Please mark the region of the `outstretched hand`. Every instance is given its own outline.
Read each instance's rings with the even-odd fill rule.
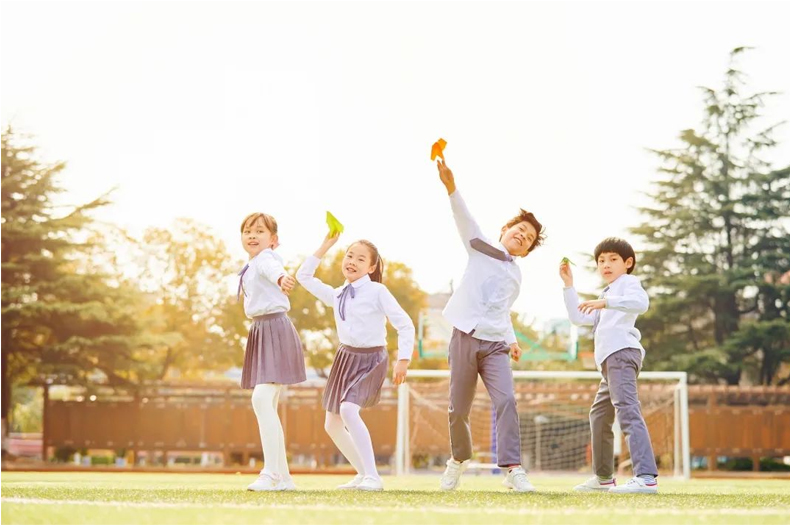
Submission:
[[[443,160],[437,159],[437,166],[441,182],[443,183],[449,195],[455,192],[456,188],[452,171],[448,168]]]

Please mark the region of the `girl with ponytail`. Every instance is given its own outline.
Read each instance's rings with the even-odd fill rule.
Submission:
[[[383,283],[383,262],[376,247],[370,241],[360,240],[351,244],[343,258],[341,270],[346,280],[343,286],[334,289],[314,276],[321,259],[338,240],[339,235],[330,233],[313,256],[307,258],[297,272],[296,278],[302,286],[325,304],[333,309],[340,344],[331,369],[323,397],[323,406],[326,411],[325,429],[341,452],[358,473],[355,479],[337,488],[376,491],[383,490],[383,484],[377,470],[370,433],[360,415],[360,409],[377,405],[388,367],[388,353],[386,347],[386,324],[387,318],[398,333],[398,361],[393,370],[393,381],[396,385],[404,383],[414,344],[415,331],[413,322]]]

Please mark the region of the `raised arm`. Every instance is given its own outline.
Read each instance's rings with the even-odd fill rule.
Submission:
[[[296,279],[302,286],[327,306],[334,307],[334,288],[324,283],[319,279],[315,277],[315,273],[320,263],[321,258],[325,255],[329,248],[337,242],[339,235],[331,237],[328,235],[324,240],[322,244],[316,252],[305,260],[296,273]]]
[[[471,251],[470,241],[474,238],[482,238],[482,232],[479,226],[474,219],[468,209],[465,202],[456,187],[452,171],[443,162],[437,161],[440,178],[448,192],[454,219],[462,241],[466,250]]]
[[[563,292],[566,309],[570,320],[573,324],[578,326],[587,325],[593,325],[595,317],[590,313],[583,313],[578,309],[579,305],[579,298],[574,286],[564,288]]]

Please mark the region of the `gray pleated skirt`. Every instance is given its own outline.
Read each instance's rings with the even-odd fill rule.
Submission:
[[[322,404],[326,411],[339,414],[341,402],[348,402],[356,404],[363,408],[374,406],[379,402],[382,386],[387,374],[389,357],[385,347],[357,348],[340,344],[332,366],[323,396]]]
[[[266,383],[287,384],[293,384],[302,382],[306,380],[306,375],[303,350],[297,331],[291,321],[284,312],[255,317],[249,331],[242,370],[241,387],[245,389],[253,389],[258,384]]]

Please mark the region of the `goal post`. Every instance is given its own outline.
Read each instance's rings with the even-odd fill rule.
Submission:
[[[521,428],[523,460],[530,470],[546,472],[574,472],[589,471],[589,412],[601,375],[594,371],[512,371]],[[410,474],[418,461],[420,468],[439,468],[450,453],[447,413],[450,370],[410,370],[406,382],[398,386],[397,430],[394,471],[396,475]],[[690,479],[690,451],[687,373],[674,371],[647,371],[639,374],[640,400],[661,471],[683,479]],[[473,438],[474,456],[469,468],[497,469],[494,418],[489,398],[479,380],[470,418]],[[628,448],[622,446],[622,434],[615,427],[616,449],[622,464]]]

